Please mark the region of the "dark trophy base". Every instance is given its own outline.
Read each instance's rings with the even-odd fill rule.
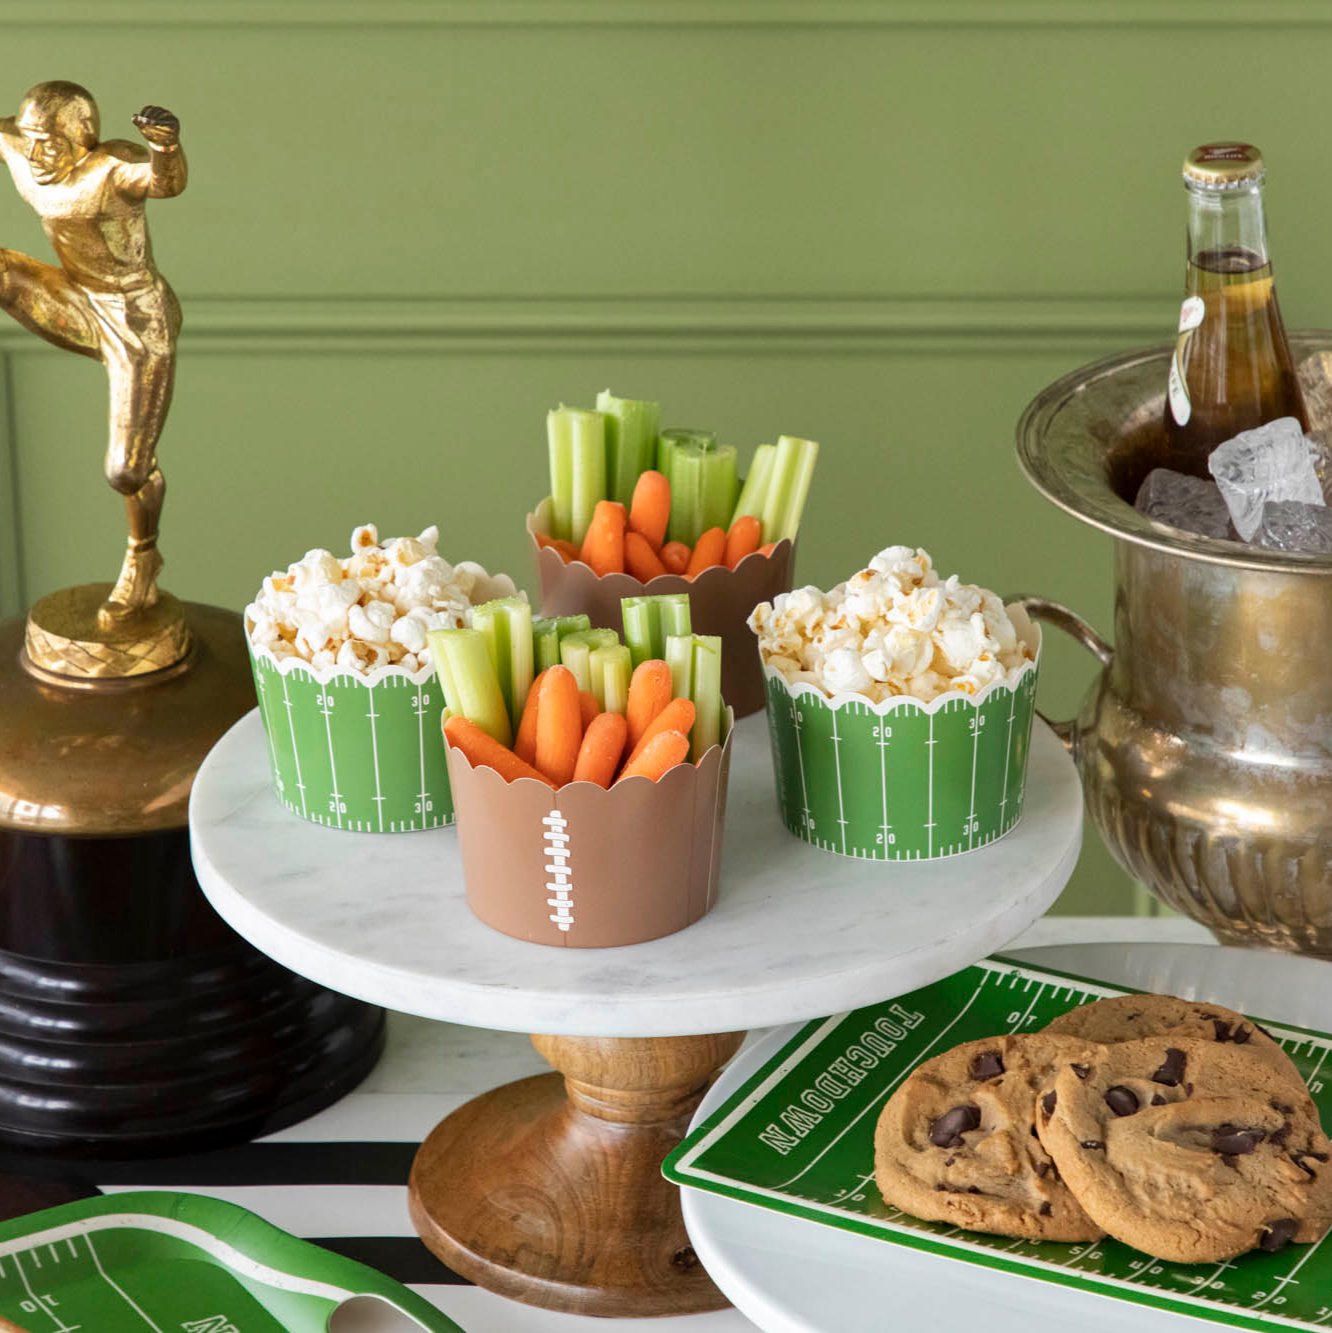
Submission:
[[[244,942],[214,914],[194,879],[184,829],[116,838],[80,838],[0,830],[0,1152],[40,1152],[82,1158],[180,1154],[242,1142],[307,1117],[352,1089],[373,1067],[384,1047],[384,1011],[335,994],[289,972]]]

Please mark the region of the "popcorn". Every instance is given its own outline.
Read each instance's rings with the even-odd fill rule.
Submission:
[[[337,667],[362,673],[393,665],[413,674],[429,665],[428,631],[439,628],[461,628],[468,624],[471,594],[484,572],[480,566],[465,562],[453,567],[438,554],[439,527],[432,525],[416,536],[381,541],[375,524],[355,527],[350,540],[351,555],[341,560],[322,548],[309,551],[283,573],[267,575],[254,602],[246,608],[245,621],[252,644],[279,659],[301,658],[317,669]]]
[[[982,588],[961,583],[956,575],[941,581],[926,551],[895,545],[882,551],[862,570],[826,594],[814,587],[799,588],[757,606],[747,622],[758,637],[764,663],[777,669],[790,684],[807,683],[828,694],[853,693],[877,702],[905,694],[927,702],[951,690],[973,695],[998,682],[1013,685],[1034,654],[1021,640],[1000,598]]]

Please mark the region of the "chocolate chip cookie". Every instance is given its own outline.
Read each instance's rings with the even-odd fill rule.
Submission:
[[[1167,1035],[1240,1046],[1265,1060],[1276,1072],[1303,1089],[1303,1080],[1292,1061],[1268,1033],[1243,1015],[1219,1005],[1160,995],[1132,994],[1099,1000],[1072,1010],[1051,1022],[1043,1031],[1053,1034],[1080,1037],[1103,1045]]]
[[[1291,1241],[1312,1242],[1321,1237],[1332,1220],[1332,1149],[1305,1088],[1294,1086],[1257,1052],[1229,1043],[1165,1036],[1101,1047],[1101,1055],[1063,1062],[1049,1091],[1040,1097],[1036,1119],[1040,1138],[1084,1211],[1110,1235],[1156,1257],[1186,1263],[1221,1261],[1255,1248],[1274,1251]]]
[[[1103,1233],[1076,1202],[1035,1132],[1034,1114],[1038,1096],[1048,1087],[1057,1068],[1100,1058],[1104,1049],[1078,1039],[1037,1034],[1007,1035],[961,1045],[917,1067],[886,1103],[875,1134],[875,1176],[884,1200],[918,1217],[997,1234],[1043,1240],[1082,1241],[1098,1239]]]

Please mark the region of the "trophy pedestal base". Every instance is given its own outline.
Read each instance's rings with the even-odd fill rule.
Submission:
[[[24,636],[25,667],[39,678],[68,687],[83,685],[102,689],[113,682],[156,683],[165,671],[184,669],[192,646],[183,603],[164,591],[153,606],[126,619],[104,620],[99,614],[114,586],[106,582],[61,589],[37,601],[29,611]]]
[[[123,838],[76,838],[0,831],[0,1151],[43,1152],[65,1158],[120,1158],[193,1152],[245,1141],[305,1118],[350,1091],[375,1066],[384,1042],[384,1011],[330,991],[284,969],[243,941],[216,916],[197,886],[190,863],[188,834],[181,830]]]

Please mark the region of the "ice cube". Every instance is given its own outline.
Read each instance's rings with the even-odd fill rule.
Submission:
[[[1158,467],[1148,474],[1139,490],[1134,508],[1149,518],[1195,534],[1222,539],[1232,538],[1229,509],[1217,485],[1204,479]]]
[[[1250,541],[1262,522],[1263,506],[1269,501],[1297,501],[1313,505],[1323,504],[1323,495],[1309,444],[1296,417],[1284,417],[1242,433],[1214,449],[1207,464],[1228,506],[1234,526],[1244,540]]]
[[[1332,554],[1332,510],[1325,506],[1289,501],[1267,502],[1263,510],[1262,522],[1254,538],[1255,544],[1269,548],[1291,552]]]

